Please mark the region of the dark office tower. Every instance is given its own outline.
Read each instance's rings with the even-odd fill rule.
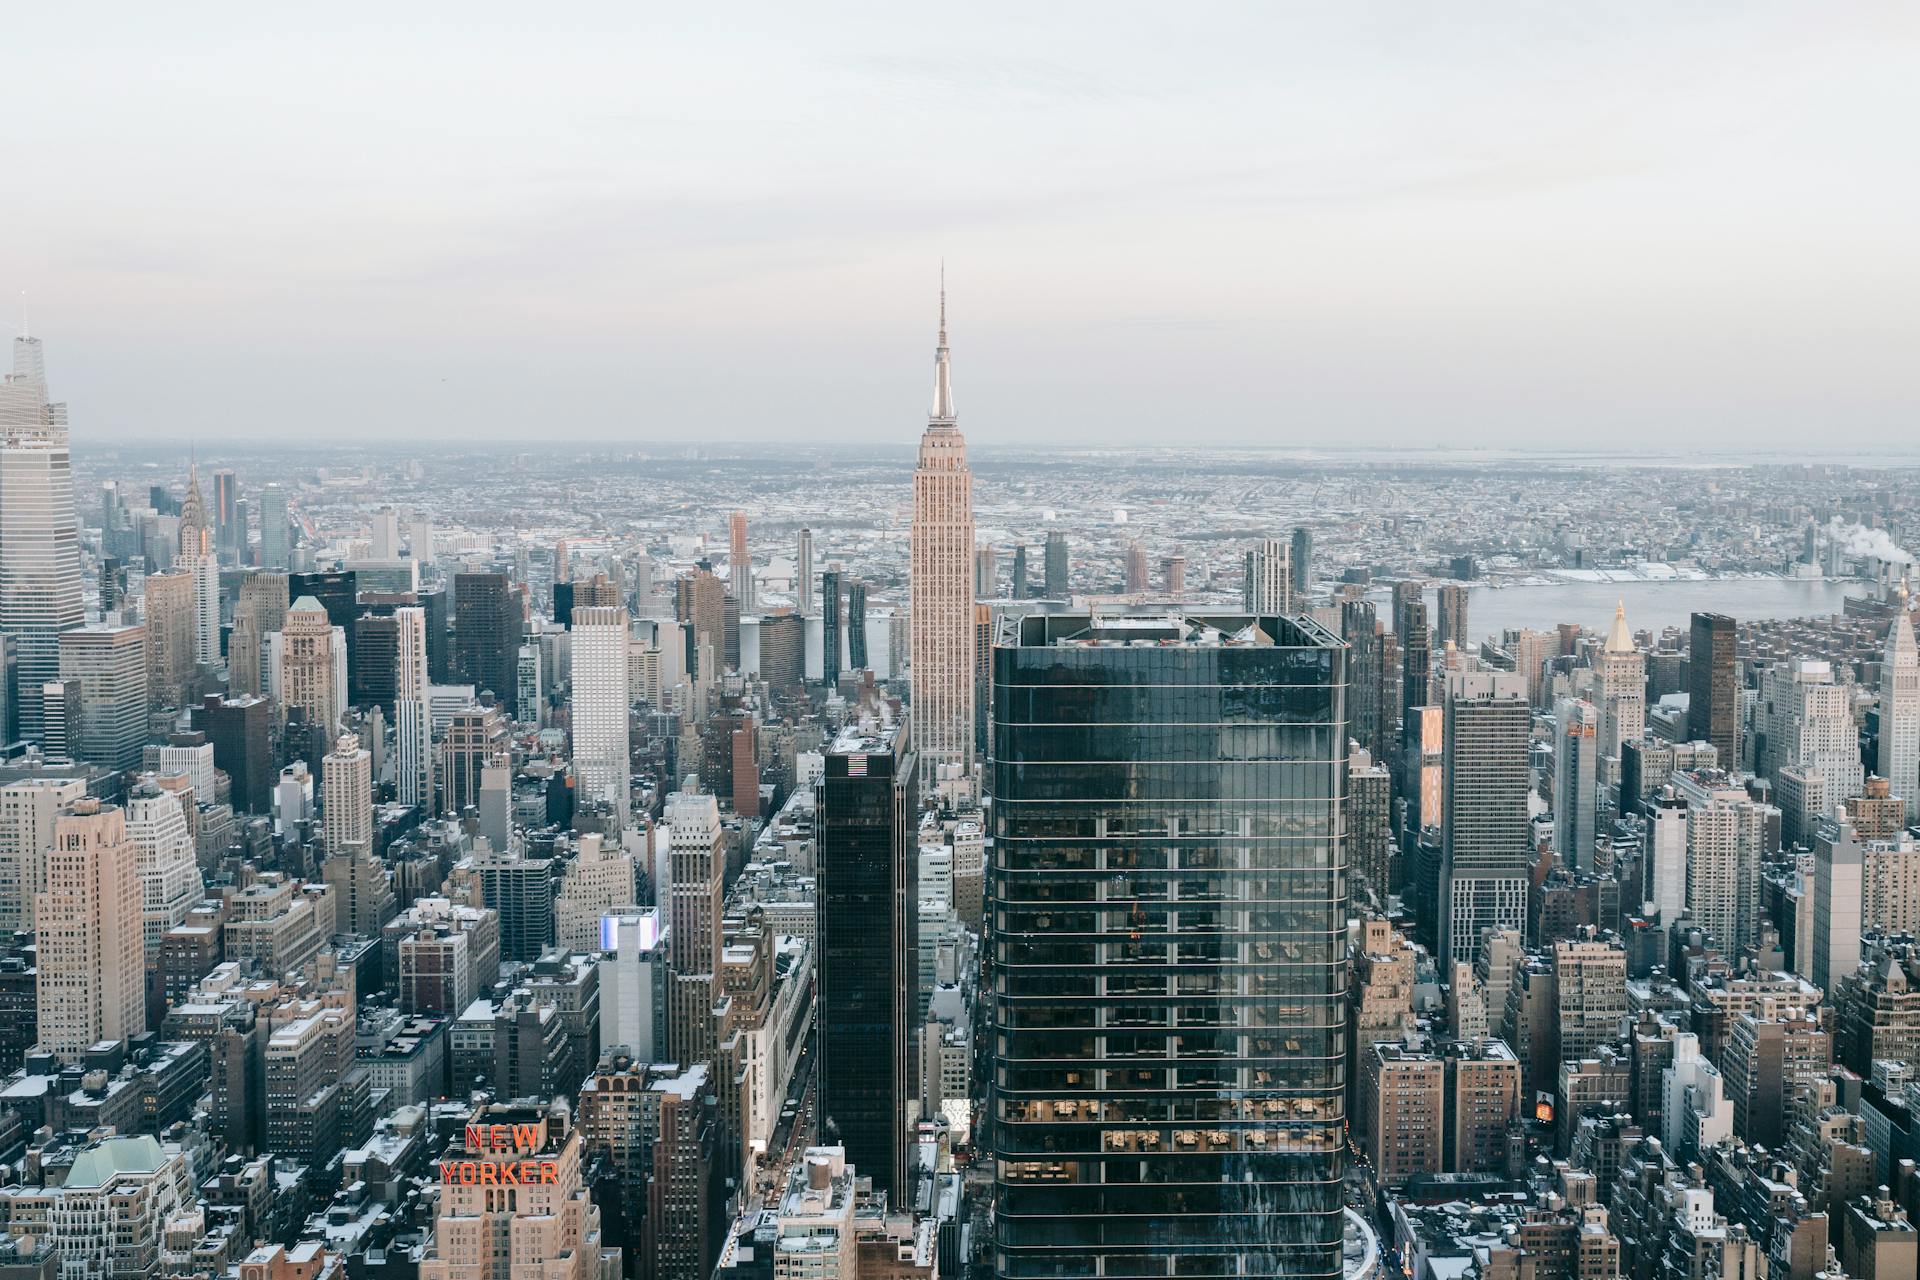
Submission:
[[[831,745],[817,793],[816,1024],[819,1029],[819,1122],[822,1140],[845,1145],[848,1163],[871,1174],[895,1199],[910,1190],[908,1108],[917,1093],[912,1062],[918,974],[916,803],[916,760],[906,725],[874,731],[845,730]]]
[[[394,715],[399,647],[400,625],[391,605],[375,605],[354,621],[352,634],[354,638],[349,665],[349,695],[352,705],[362,707],[379,706],[390,723]]]
[[[698,665],[702,646],[710,646],[712,662],[717,667],[725,661],[727,608],[724,582],[703,564],[675,581],[676,619],[687,624],[688,673],[700,677],[718,677],[719,671],[705,671]]]
[[[805,670],[805,621],[799,614],[785,612],[764,616],[760,631],[760,677],[774,691],[791,691],[803,687]]]
[[[150,485],[149,496],[149,504],[159,516],[174,515],[179,513],[179,503],[172,496],[167,486],[163,484]]]
[[[289,600],[298,600],[304,596],[311,596],[325,608],[330,624],[344,629],[349,667],[351,673],[355,642],[354,622],[359,613],[356,574],[351,570],[342,571],[290,573],[288,577]]]
[[[1026,545],[1015,546],[1011,572],[1011,598],[1017,600],[1029,599],[1029,586]]]
[[[1309,594],[1312,581],[1311,559],[1312,555],[1312,533],[1306,526],[1298,526],[1292,531],[1290,565],[1292,580],[1292,593],[1296,601],[1304,602]]]
[[[1736,655],[1736,625],[1734,619],[1722,613],[1693,613],[1689,654],[1689,698],[1688,725],[1690,739],[1710,742],[1718,751],[1721,768],[1738,768],[1738,685]]]
[[[1450,675],[1444,703],[1443,845],[1438,926],[1441,971],[1455,959],[1468,960],[1477,953],[1481,933],[1487,928],[1524,928],[1531,852],[1528,809],[1529,759],[1532,718],[1525,678],[1515,673],[1477,672]]]
[[[483,771],[488,762],[497,762],[509,752],[511,727],[503,709],[494,702],[475,704],[453,713],[446,729],[442,751],[442,799],[445,812],[456,817],[467,808],[479,806]]]
[[[269,813],[272,790],[277,778],[271,743],[272,722],[271,703],[266,697],[251,695],[225,698],[209,695],[193,713],[193,729],[204,734],[214,749],[214,766],[230,775],[232,806],[237,811],[256,814]]]
[[[550,859],[524,857],[519,851],[488,850],[473,857],[472,866],[481,885],[484,905],[498,911],[501,961],[535,961],[555,940],[553,863]]]
[[[118,557],[105,556],[100,560],[99,589],[100,608],[103,615],[119,608],[126,591],[126,572],[124,564]]]
[[[1149,575],[1147,554],[1143,545],[1137,541],[1130,543],[1126,551],[1124,564],[1123,591],[1128,594],[1143,593],[1148,590]]]
[[[842,571],[831,568],[821,574],[822,642],[822,661],[823,681],[830,689],[837,684],[842,665],[845,649],[842,607]]]
[[[723,617],[721,654],[723,665],[720,670],[738,670],[740,662],[740,634],[741,602],[729,593],[723,597]]]
[[[519,595],[512,590],[506,573],[471,572],[455,574],[457,663],[463,677],[476,686],[476,692],[491,692],[511,716],[515,710],[517,691],[517,660],[524,624]]]
[[[213,472],[212,501],[212,514],[215,526],[216,546],[223,548],[232,548],[235,530],[241,528],[238,509],[237,478],[233,470],[224,469]]]
[[[1392,590],[1392,611],[1393,630],[1398,634],[1404,636],[1407,628],[1406,621],[1406,610],[1412,605],[1421,603],[1423,599],[1423,587],[1419,581],[1408,580],[1394,583]]]
[[[1436,627],[1433,639],[1434,647],[1441,648],[1450,643],[1458,650],[1467,650],[1469,646],[1467,625],[1469,591],[1463,584],[1449,583],[1438,587]]]
[[[1043,587],[1045,599],[1066,600],[1069,594],[1069,549],[1065,532],[1051,531],[1047,534],[1044,550],[1044,576]]]
[[[1410,709],[1428,704],[1430,697],[1431,652],[1425,604],[1415,600],[1406,606],[1402,616],[1403,627],[1400,633],[1400,645],[1402,664],[1401,722],[1403,726],[1411,722]]]
[[[866,632],[866,584],[857,578],[847,583],[846,620],[848,663],[850,669],[856,671],[867,670],[869,666]]]
[[[571,622],[574,605],[574,585],[571,581],[564,582],[556,581],[552,588],[552,617],[554,622],[571,630]]]
[[[1360,599],[1343,602],[1341,615],[1343,636],[1350,648],[1348,714],[1351,736],[1371,753],[1381,753],[1381,650],[1374,607],[1370,602]]]
[[[996,1160],[995,1275],[1337,1277],[1342,1274],[1347,886],[1339,817],[1347,771],[1346,647],[1310,620],[1280,617],[1023,617],[994,649],[991,872],[992,1143]]]
[[[451,638],[449,627],[448,596],[445,588],[420,589],[413,593],[415,600],[424,612],[430,682],[443,684],[452,683]]]

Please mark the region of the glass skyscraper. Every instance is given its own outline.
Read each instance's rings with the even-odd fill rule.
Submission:
[[[899,1204],[910,1195],[909,1153],[916,1086],[913,1019],[918,1007],[918,865],[916,840],[917,758],[905,726],[853,726],[842,731],[828,749],[817,793],[816,1012],[820,1123],[828,1140],[844,1146],[849,1161]]]
[[[1002,622],[993,657],[991,928],[992,1146],[997,1160],[995,1274],[1007,1277],[1340,1276],[1346,1076],[1346,863],[1339,821],[1347,773],[1346,650],[1337,637],[1304,618],[1050,615]]]

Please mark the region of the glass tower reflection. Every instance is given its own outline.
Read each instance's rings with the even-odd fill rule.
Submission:
[[[1346,868],[1339,823],[1346,772],[1346,650],[1337,637],[1305,619],[1183,616],[1116,618],[1052,615],[1005,621],[993,651],[991,928],[992,1142],[996,1159],[996,1274],[1008,1277],[1339,1276],[1341,1256],[1346,1040]]]

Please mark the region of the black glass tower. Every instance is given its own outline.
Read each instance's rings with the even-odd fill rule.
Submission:
[[[846,645],[843,636],[842,597],[842,571],[828,570],[821,574],[822,641],[822,660],[823,682],[831,689],[837,684],[842,667],[842,660]]]
[[[918,1096],[912,1019],[918,1007],[918,877],[916,760],[905,724],[893,728],[843,730],[827,752],[817,795],[817,875],[816,896],[819,1117],[822,1141],[844,1145],[848,1162],[897,1199],[909,1195],[910,1106]]]
[[[1337,637],[1306,619],[1236,616],[1119,618],[1045,614],[1002,622],[994,647],[990,893],[992,1145],[996,1159],[995,1274],[1002,1277],[1340,1276],[1346,1073],[1346,864],[1339,820],[1347,774],[1347,651]]]

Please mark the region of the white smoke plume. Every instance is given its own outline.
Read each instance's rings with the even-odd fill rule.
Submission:
[[[1915,563],[1915,556],[1899,546],[1883,529],[1872,529],[1858,525],[1846,525],[1836,517],[1828,527],[1828,535],[1841,546],[1846,554],[1859,557],[1873,557],[1885,562],[1911,565]]]

